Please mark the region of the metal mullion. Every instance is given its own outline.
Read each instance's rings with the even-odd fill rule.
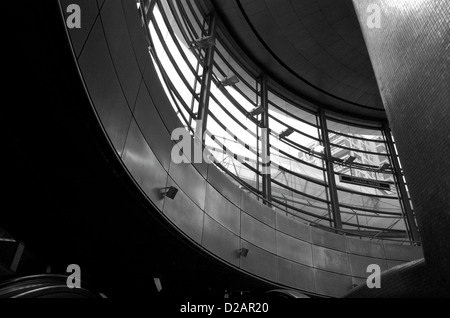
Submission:
[[[192,97],[191,106],[191,111],[194,112],[195,102],[198,101],[199,103],[199,100],[197,100],[197,90],[199,82],[200,80],[201,82],[201,78],[198,74],[198,73],[200,69],[201,62],[200,59],[197,59],[197,64],[195,73],[196,75],[196,77],[194,85],[194,92],[196,93],[195,96]],[[191,116],[190,120],[190,124],[192,124],[192,122],[193,118]],[[206,23],[206,19],[204,22],[203,29],[204,29]],[[200,106],[201,105],[198,105],[198,109]],[[196,117],[195,119],[197,119]]]
[[[256,107],[257,105],[254,101],[250,100],[252,99],[246,95],[240,88],[235,85],[233,88],[245,99],[252,105],[254,106],[252,107]]]
[[[151,34],[149,28],[149,23],[150,23],[148,19],[147,14],[145,11],[145,2],[144,0],[140,0],[140,7],[139,9],[142,21],[144,25],[145,37],[146,38],[149,50],[152,50],[154,46],[152,42],[152,39]],[[151,12],[153,11],[148,11]]]
[[[333,158],[333,163],[335,164],[349,169],[353,169],[371,172],[380,173],[379,168],[380,167],[365,164],[353,163],[351,166],[339,161],[334,160],[335,159],[339,159],[334,157]],[[382,173],[385,174],[393,175],[393,173],[385,172]],[[340,174],[344,175],[346,174],[336,172],[335,174],[339,175]],[[391,181],[383,181],[387,183],[393,184]]]
[[[176,96],[179,101],[183,106],[184,109],[188,112],[191,117],[195,117],[195,114],[192,113],[189,108],[185,103],[185,102],[179,93],[175,88],[173,84],[162,65],[156,53],[154,55],[157,62],[159,68],[165,80],[167,86],[169,87],[171,92]]]
[[[262,192],[260,191],[259,191],[255,188],[249,184],[239,177],[230,172],[230,171],[221,164],[216,162],[215,165],[221,170],[234,179],[239,183],[242,185],[243,185],[249,190],[259,195]]]
[[[292,147],[293,148],[298,150],[309,154],[314,157],[318,159],[324,160],[324,158],[318,155],[311,153],[311,149],[310,149],[295,142],[287,138],[281,138],[283,139],[278,139],[287,145]],[[274,137],[276,137],[275,135]]]
[[[364,214],[358,213],[355,211],[352,210],[358,210],[355,208],[350,209],[354,212],[341,211],[341,214],[357,215],[357,216],[373,218],[388,219],[399,219],[399,216],[395,215],[379,216],[380,215],[374,216],[369,216]],[[400,214],[400,218],[401,220],[401,216]]]
[[[386,232],[401,233],[407,233],[407,231],[400,230],[396,230],[383,228],[376,227],[365,225],[358,225],[351,223],[344,222],[341,224],[349,226],[363,228],[378,231]],[[374,236],[365,236],[368,237],[376,237]],[[345,231],[344,229],[343,231]]]
[[[158,64],[162,74],[163,74],[164,80],[168,88],[168,89],[173,101],[174,102],[179,114],[180,114],[191,132],[194,132],[191,126],[189,126],[189,122],[184,115],[177,101],[182,101],[177,97],[173,95],[175,95],[173,85],[169,79],[165,71],[165,70],[162,69],[159,61],[158,60]],[[157,59],[156,57],[155,60]]]
[[[420,241],[420,237],[415,218],[410,204],[407,190],[404,182],[403,177],[399,172],[401,170],[399,162],[397,159],[395,150],[390,130],[387,124],[384,124],[383,128],[384,136],[388,144],[388,148],[390,155],[390,160],[393,167],[394,177],[394,181],[396,178],[398,185],[398,190],[400,198],[401,198],[400,203],[404,210],[406,224],[409,229],[410,237],[412,241],[416,242]]]
[[[172,12],[177,11],[182,18],[182,22],[181,20],[177,25],[181,28],[179,29],[184,31],[187,30],[187,33],[183,32],[185,40],[188,42],[191,42],[198,38],[201,35],[197,35],[196,31],[188,17],[186,12],[184,9],[183,5],[179,5],[179,4],[175,7],[171,1],[168,1],[170,7],[172,11]],[[204,58],[200,49],[193,47],[192,50],[192,54],[194,54],[197,59],[198,60],[202,60]],[[200,27],[202,32],[201,36],[205,35],[205,30]],[[181,24],[185,25],[182,29]],[[176,16],[178,17],[178,13]]]
[[[340,203],[340,207],[341,206],[344,208],[351,209],[355,209],[357,210],[375,214],[379,214],[388,215],[397,216],[401,217],[403,215],[400,213],[383,211],[379,211],[371,210],[371,209],[358,206],[354,206],[343,203]]]
[[[256,119],[252,117],[248,117],[248,111],[236,101],[234,97],[225,89],[221,89],[222,94],[226,97],[228,101],[229,101],[244,115],[251,121],[255,124],[258,125],[259,123]],[[219,81],[218,81],[214,79],[213,80],[216,85],[219,85]]]
[[[166,54],[169,58],[178,75],[188,89],[194,97],[196,93],[192,88],[187,80],[181,71],[171,52],[170,51],[167,46],[162,35],[161,31],[155,22],[153,25],[162,45],[163,45],[163,49],[165,50]],[[168,28],[169,32],[170,34],[170,30]],[[154,18],[153,13],[152,16]]]
[[[194,40],[193,34],[189,34],[187,33],[191,31],[185,21],[180,20],[179,9],[178,11],[173,2],[173,1],[167,1],[168,4],[173,17],[174,17],[180,31],[183,35],[184,39],[188,42]],[[191,36],[189,39],[189,35]]]
[[[279,166],[279,170],[283,170],[282,171],[290,174],[291,175],[306,181],[309,182],[311,182],[318,185],[326,187],[326,183],[319,180],[315,180],[309,177],[301,175],[282,166]]]
[[[345,137],[352,139],[355,139],[365,141],[387,145],[387,142],[384,140],[377,140],[369,139],[361,137],[358,137],[353,135],[349,135],[339,132],[333,130],[329,130],[329,134],[330,133]]]
[[[301,164],[303,164],[319,170],[325,171],[325,169],[317,166],[308,162],[302,160],[291,155],[280,149],[279,149],[271,144],[271,149],[273,149],[275,150],[284,156],[288,157],[284,159],[289,159],[297,162]]]
[[[339,230],[342,229],[342,223],[340,214],[339,201],[337,190],[336,182],[334,173],[333,158],[332,160],[331,150],[327,128],[327,124],[324,112],[320,110],[319,116],[321,124],[322,137],[324,146],[325,156],[326,170],[328,175],[328,179],[333,216],[334,224],[335,228]]]
[[[177,0],[177,6],[186,24],[188,31],[189,29],[194,37],[193,39],[197,38],[203,35],[205,35],[205,29],[202,29],[202,24],[198,19],[195,13],[191,11],[198,26],[201,30],[202,34],[201,35],[197,34],[194,26],[189,18],[184,6],[181,2],[180,0]],[[202,18],[206,19],[206,16]],[[187,1],[188,3],[189,5],[189,1]]]
[[[180,7],[178,5],[175,7],[172,1],[167,1],[172,12],[172,14],[175,18],[178,26],[183,35],[185,40],[189,43],[191,42],[198,37],[195,32],[195,30],[191,29],[193,25],[188,25],[187,21],[186,23],[187,17],[183,14],[184,10],[182,13],[180,9],[176,9]],[[202,61],[203,57],[200,50],[197,51],[197,48],[193,47],[191,50],[197,61]],[[201,77],[199,75],[197,80],[201,81]],[[182,20],[180,20],[180,15],[182,16]]]
[[[198,36],[194,27],[189,19],[185,10],[182,4],[179,4],[179,1],[176,2],[178,3],[176,7],[169,1],[168,1],[171,8],[176,11],[178,10],[182,18],[183,23],[185,28],[190,35],[191,38],[185,37],[186,41],[191,42],[201,36],[205,35],[205,32],[204,27],[203,29],[199,23],[199,26],[201,29],[202,34]],[[201,60],[204,58],[202,54],[201,49],[198,49],[194,47],[192,50],[193,54],[196,56],[197,60]],[[180,29],[182,29],[181,26]]]
[[[235,135],[233,133],[234,139],[234,140],[240,144],[242,146],[257,156],[258,156],[258,154],[254,148],[255,147],[250,147],[250,145],[248,145]],[[228,131],[225,125],[221,122],[218,119],[211,111],[209,111],[209,115],[221,128],[227,131]]]
[[[157,2],[157,0],[149,0],[148,2],[148,6],[145,6],[145,2],[147,1],[140,1],[142,7],[143,2],[144,4],[144,11],[146,15],[147,20],[151,20],[151,14],[150,15],[149,12],[151,13],[152,12]]]
[[[203,74],[201,84],[201,89],[199,97],[199,104],[198,115],[197,117],[199,121],[198,126],[196,130],[199,135],[199,138],[201,138],[203,146],[205,146],[205,133],[207,129],[207,123],[209,111],[210,93],[213,76],[213,68],[215,48],[212,46],[205,49],[205,56],[203,68]],[[209,17],[208,30],[208,36],[215,37],[217,24],[217,18],[214,14]]]
[[[261,107],[263,108],[263,112],[261,115],[261,128],[266,130],[266,140],[262,139],[262,160],[261,166],[264,170],[265,173],[262,174],[263,188],[263,197],[266,201],[263,202],[270,207],[271,205],[271,184],[272,180],[271,175],[271,166],[270,155],[271,155],[269,115],[268,93],[267,76],[263,73],[260,80],[260,89]]]
[[[361,150],[354,148],[352,148],[335,144],[330,142],[330,146],[337,148],[343,149],[355,152],[368,154],[372,155],[385,157],[389,157],[389,154],[387,153],[378,153],[367,151]]]
[[[196,71],[190,63],[179,42],[178,41],[172,26],[169,21],[167,16],[164,10],[160,11],[162,16],[168,30],[171,35],[173,41],[177,47],[179,52],[181,55],[186,64],[189,68],[195,77],[197,81],[201,81],[201,78],[198,74],[198,70]],[[180,18],[176,17],[172,11],[172,15],[173,15],[180,30],[182,30],[181,29],[178,23],[179,19]],[[197,57],[197,68],[199,64],[199,59]]]
[[[194,115],[189,109],[182,98],[179,93],[175,88],[172,82],[168,76],[159,59],[156,53],[155,52],[154,57],[154,58],[162,75],[163,75],[164,81],[167,86],[170,93],[172,97],[173,98],[179,112],[185,120],[187,125],[190,127],[188,124],[190,122],[186,120],[184,115],[175,99],[173,95],[175,95],[176,99],[180,102],[187,112],[192,116]]]
[[[165,70],[162,65],[156,52],[152,52],[153,57],[163,77],[164,83],[165,83],[174,103],[178,111],[182,117],[191,132],[194,133],[193,129],[189,126],[189,122],[185,117],[178,104],[177,100],[182,103],[187,112],[189,113],[189,109],[184,104],[184,102],[178,92],[174,88],[173,84],[169,78]]]
[[[309,205],[304,203],[297,200],[296,201],[293,195],[291,199],[287,197],[283,195],[285,194],[280,193],[283,197],[283,198],[276,195],[273,196],[273,198],[286,200],[284,201],[289,202],[287,201],[291,202],[295,204],[300,204],[306,207],[307,206],[313,207],[316,209],[324,211],[329,211],[327,210],[329,209],[314,205]],[[311,212],[307,212],[300,209],[302,208],[296,208],[299,209],[303,212],[309,213]],[[331,220],[331,218],[327,218],[327,220]],[[324,217],[323,214],[322,217]],[[315,216],[317,216],[316,214]],[[278,188],[277,189],[278,191]]]
[[[359,192],[355,190],[347,189],[341,186],[337,186],[337,189],[340,191],[354,194],[378,198],[383,198],[387,199],[398,200],[398,197],[382,196],[383,195],[370,194]]]
[[[256,106],[256,103],[251,100],[245,93],[243,93],[241,89],[235,85],[232,87],[245,99],[254,106]],[[226,77],[226,75],[220,68],[216,62],[214,62],[214,65],[217,70],[222,74],[222,76]]]
[[[192,95],[192,99],[191,103],[190,112],[188,110],[190,117],[188,122],[188,126],[192,128],[192,120],[195,119],[194,108],[195,102],[198,98],[196,92],[196,90],[200,77],[198,73],[200,63],[197,58],[197,70],[194,70],[192,66],[188,60],[175,35],[172,25],[170,24],[165,10],[162,10],[159,3],[160,8],[160,12],[163,19],[166,25],[166,27],[172,38],[172,40],[175,44],[184,61],[193,74],[194,76],[194,87],[192,88],[184,77],[180,74],[181,70],[178,68],[177,63],[171,63],[176,65],[176,70],[178,74],[190,91]],[[180,30],[182,30],[179,24],[179,19],[177,14],[170,9],[170,4],[168,1],[169,5],[169,10],[171,10],[172,15],[177,23]],[[164,44],[164,48],[171,61],[173,62],[173,58],[168,52],[167,45]],[[159,29],[158,37],[161,33]]]
[[[211,97],[218,106],[231,118],[240,126],[245,130],[249,132],[249,134],[253,136],[253,137],[257,137],[255,133],[249,130],[246,129],[249,128],[242,123],[224,107],[217,97],[213,94],[211,94]],[[235,106],[234,103],[233,105]]]
[[[161,71],[165,74],[163,76],[167,78],[167,80],[165,80],[166,84],[168,87],[172,98],[175,104],[179,114],[180,114],[191,132],[194,133],[194,131],[190,125],[189,126],[189,122],[183,113],[179,105],[178,106],[178,102],[181,102],[183,104],[182,98],[181,100],[177,91],[174,89],[173,84],[167,77],[167,75],[164,70]],[[184,104],[183,106],[185,108],[186,108]]]
[[[219,146],[222,147],[222,151],[226,151],[226,153],[229,157],[235,159],[233,160],[237,160],[237,157],[238,155],[228,150],[228,148],[219,141],[215,139],[212,140]],[[259,171],[248,164],[244,162],[240,162],[241,164],[249,170],[260,176],[261,174]]]
[[[197,94],[195,94],[192,98],[191,105],[190,109],[192,113],[194,113],[195,103],[195,102],[199,100],[195,97],[197,97]],[[198,84],[198,80],[196,79],[195,80],[194,86],[193,88],[195,93],[197,90]],[[198,61],[197,64],[196,72],[198,75],[198,73],[200,66],[200,61]],[[192,125],[192,120],[195,118],[191,116],[190,121],[190,125]],[[196,117],[195,119],[197,119]]]
[[[194,19],[197,23],[200,27],[201,25],[201,20],[200,22],[199,18],[196,13],[192,5],[191,1],[186,1],[186,2],[188,6],[190,11],[194,17]],[[205,18],[200,12],[200,16],[201,15],[204,20]],[[183,10],[185,10],[184,7],[183,5]]]
[[[298,212],[304,215],[327,221],[331,221],[331,219],[309,212],[305,211],[288,204],[281,201],[275,198],[272,198],[273,202],[286,207],[290,209]],[[284,211],[296,217],[300,218],[299,216],[292,213],[287,212],[289,211]],[[303,219],[303,220],[311,223],[312,222],[305,219]]]
[[[323,199],[318,197],[314,197],[314,196],[300,191],[291,187],[280,182],[275,179],[271,179],[271,182],[280,186],[280,187],[288,190],[299,195],[306,197],[313,200],[325,203],[330,203],[325,199]]]

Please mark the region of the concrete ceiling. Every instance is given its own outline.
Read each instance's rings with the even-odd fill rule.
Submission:
[[[386,118],[382,102],[373,70],[363,37],[351,0],[202,0],[206,7],[217,12],[226,30],[227,41],[232,42],[246,53],[248,59],[282,85],[299,96],[327,108],[368,118],[381,119]]]

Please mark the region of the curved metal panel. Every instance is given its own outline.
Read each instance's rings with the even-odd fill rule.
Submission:
[[[373,242],[347,237],[347,245],[349,253],[378,258],[385,258],[385,255],[383,245],[380,243]]]
[[[192,166],[201,174],[204,179],[207,179],[208,172],[208,168],[209,164],[205,163],[193,163]]]
[[[346,240],[346,236],[336,234],[326,231],[317,228],[311,227],[312,242],[313,244],[345,252],[347,252]]]
[[[315,271],[316,283],[316,292],[320,294],[335,297],[342,297],[352,289],[352,277],[349,276],[336,274],[316,269]]]
[[[312,253],[311,244],[299,240],[287,235],[280,232],[276,232],[277,246],[277,255],[292,261],[309,266],[313,266]]]
[[[262,222],[272,227],[275,227],[275,211],[268,207],[263,204],[252,197],[248,194],[242,191],[241,194],[241,209],[250,215]]]
[[[214,165],[208,165],[208,174],[207,179],[210,184],[226,198],[231,202],[239,207],[240,207],[241,191],[231,180]]]
[[[306,242],[312,242],[311,235],[311,227],[305,224],[303,224],[291,218],[280,213],[276,213],[276,226],[277,230],[299,239]]]
[[[275,229],[271,228],[263,223],[250,216],[243,212],[241,212],[241,237],[251,243],[276,255],[276,235]]]
[[[384,244],[385,251],[387,260],[392,260],[405,261],[407,262],[417,260],[423,258],[423,253],[422,249],[415,246],[402,245],[388,244]]]
[[[133,119],[130,129],[124,151],[123,156],[123,161],[132,175],[147,195],[158,208],[162,211],[163,205],[162,188],[166,187],[167,179],[167,173],[163,168],[149,147],[146,141],[139,130]]]
[[[135,103],[141,82],[141,73],[136,61],[123,13],[121,1],[107,1],[102,8],[101,15],[101,19],[110,53],[123,91],[131,110],[134,110]]]
[[[316,292],[315,276],[315,272],[313,268],[305,266],[280,258],[278,258],[278,277],[277,281],[281,284],[294,287],[306,291],[312,292]]]
[[[177,183],[178,187],[182,189],[203,211],[205,206],[206,185],[206,181],[191,164],[176,164],[171,162],[169,170],[169,173],[173,180]]]
[[[207,186],[206,195],[205,212],[215,220],[221,224],[226,228],[238,235],[240,234],[240,209],[233,204],[225,198],[216,190],[209,184]]]
[[[150,61],[148,46],[145,39],[142,22],[138,12],[136,9],[136,4],[134,1],[122,0],[123,13],[124,13],[129,35],[134,49],[135,56],[139,66],[141,73],[143,73],[148,59]]]
[[[121,154],[124,146],[131,118],[131,113],[121,89],[115,73],[101,25],[98,19],[79,59],[79,65],[85,82],[94,105],[103,125],[107,132],[109,137],[119,154]]]
[[[134,116],[147,142],[163,166],[165,170],[169,170],[171,159],[171,153],[174,143],[171,141],[170,136],[166,128],[161,121],[159,116],[146,88],[145,85],[142,85],[139,93],[134,112]]]
[[[388,269],[388,265],[385,259],[379,259],[361,256],[355,255],[351,255],[350,253],[349,257],[352,275],[355,276],[363,278],[367,278],[371,273],[368,273],[367,270],[368,266],[373,264],[381,266],[380,267],[382,272]]]
[[[97,3],[100,10],[105,2],[105,0],[97,0]]]
[[[188,236],[193,240],[200,244],[201,244],[203,226],[204,212],[193,202],[189,198],[181,189],[173,200],[166,198],[164,201],[164,207],[163,211],[166,216],[179,228]],[[173,186],[178,187],[170,177],[167,184],[168,187]]]
[[[163,122],[167,128],[169,132],[173,131],[177,128],[183,128],[182,124],[176,115],[166,94],[162,86],[157,74],[154,66],[150,57],[143,74],[144,82],[157,109],[161,117]]]
[[[387,260],[388,268],[392,268],[400,265],[403,265],[408,262],[402,261],[397,261]]]
[[[220,257],[224,260],[236,266],[239,266],[239,258],[238,251],[240,247],[240,238],[222,226],[207,215],[205,215],[203,234],[202,246],[216,255]]]
[[[66,19],[70,16],[71,12],[67,13],[67,9],[69,5],[74,4],[79,5],[81,9],[81,28],[68,29],[70,37],[76,57],[78,58],[85,43],[95,23],[98,16],[98,9],[97,5],[94,1],[90,0],[60,0],[61,6],[64,13]]]
[[[352,288],[354,288],[358,286],[365,285],[367,284],[367,278],[365,279],[356,277],[352,277]]]
[[[249,251],[246,257],[240,257],[240,268],[255,275],[274,281],[276,281],[278,264],[276,255],[275,255],[257,247],[247,241],[241,240],[241,248],[245,248],[249,250]]]
[[[312,246],[313,253],[313,257],[314,267],[332,272],[339,273],[347,275],[351,275],[350,263],[348,254],[325,248],[318,246]]]

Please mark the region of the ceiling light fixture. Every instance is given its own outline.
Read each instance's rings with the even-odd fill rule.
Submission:
[[[256,116],[261,114],[264,113],[264,108],[261,106],[259,106],[255,108],[249,113],[250,115],[251,116]]]
[[[172,186],[165,188],[162,189],[166,191],[163,193],[163,197],[166,197],[172,200],[174,199],[178,192],[178,189]]]
[[[245,258],[246,257],[247,257],[249,250],[246,248],[242,248],[237,251],[239,256],[241,256]]]
[[[279,138],[282,139],[280,138],[285,138],[289,136],[293,133],[294,133],[294,129],[292,128],[287,128],[287,129],[283,131],[279,134]]]
[[[355,162],[356,158],[355,156],[350,156],[346,158],[343,162],[346,164],[353,164]]]
[[[314,152],[319,153],[323,153],[325,149],[326,148],[322,145],[317,145],[313,147],[312,150]]]
[[[235,75],[231,75],[233,76],[228,77],[221,81],[220,81],[218,86],[226,87],[227,86],[232,86],[238,84],[240,82],[239,78]]]
[[[196,47],[205,49],[208,48],[212,47],[216,45],[216,39],[212,36],[207,36],[203,37],[196,39],[190,43],[191,48],[192,47],[196,46]]]

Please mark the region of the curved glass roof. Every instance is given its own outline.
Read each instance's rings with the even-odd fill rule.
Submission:
[[[393,240],[411,242],[405,217],[406,209],[411,209],[409,198],[401,198],[398,182],[404,182],[401,171],[394,170],[393,160],[399,160],[391,139],[389,129],[381,123],[371,125],[354,123],[323,111],[318,107],[314,110],[281,95],[271,85],[272,80],[262,73],[258,79],[249,73],[230,52],[214,29],[211,17],[204,17],[193,1],[177,1],[157,0],[152,8],[146,7],[148,22],[148,39],[151,44],[151,57],[172,106],[185,128],[196,138],[201,128],[198,121],[204,106],[203,95],[208,100],[205,118],[206,136],[203,142],[205,147],[214,158],[214,163],[240,187],[279,212],[312,225],[346,234],[368,239]],[[211,77],[210,87],[203,82],[209,68]],[[270,183],[270,194],[264,187],[265,181]],[[270,161],[270,174],[265,172]],[[269,158],[263,153],[268,148]]]

